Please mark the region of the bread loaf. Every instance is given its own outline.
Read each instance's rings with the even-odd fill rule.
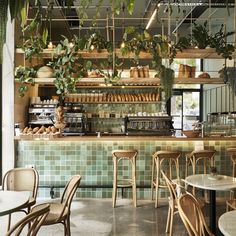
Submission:
[[[27,134],[28,128],[29,127],[25,127],[23,130],[23,134]]]
[[[33,132],[33,134],[37,133],[39,129],[39,127],[35,127],[32,132]]]

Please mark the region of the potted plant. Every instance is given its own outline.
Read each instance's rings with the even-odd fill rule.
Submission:
[[[210,41],[209,30],[207,26],[207,21],[206,21],[202,24],[198,24],[194,23],[194,26],[192,30],[192,35],[193,45],[197,46],[200,49],[205,49],[208,45],[209,47]]]

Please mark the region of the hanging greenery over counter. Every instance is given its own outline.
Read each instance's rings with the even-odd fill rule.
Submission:
[[[56,88],[59,95],[64,98],[65,94],[74,90],[78,79],[86,75],[86,70],[99,70],[101,74],[105,77],[105,81],[109,83],[115,82],[121,78],[121,72],[118,72],[122,65],[115,53],[115,49],[113,43],[104,39],[99,32],[93,32],[80,38],[75,36],[70,43],[69,39],[65,38],[57,45],[52,59],[49,63],[54,70]],[[148,52],[152,57],[151,67],[156,71],[157,75],[161,80],[161,85],[166,94],[165,98],[168,100],[172,93],[172,89],[174,78],[174,72],[170,67],[176,55],[177,51],[193,46],[190,38],[181,38],[177,44],[170,43],[170,36],[152,35],[148,32],[144,30],[136,32],[133,27],[127,27],[123,37],[123,42],[125,46],[121,49],[123,55],[131,53],[135,54],[134,61],[137,65],[139,62],[139,56],[141,52]],[[40,0],[35,0],[36,9],[34,19],[28,24],[26,24],[29,5],[29,0],[25,1],[20,0],[16,1],[4,0],[0,0],[0,10],[1,20],[0,41],[0,52],[2,56],[2,47],[5,41],[5,31],[7,19],[7,9],[9,6],[12,19],[20,18],[22,29],[26,34],[22,47],[25,52],[26,59],[30,59],[35,56],[39,56],[48,43],[48,24],[51,19],[51,12],[54,6],[54,1],[48,1],[48,6],[46,9],[42,8]],[[232,34],[232,32],[226,33],[223,32],[223,26],[214,36],[210,37],[206,29],[206,25],[201,26],[195,25],[193,32],[193,36],[198,34],[201,30],[207,38],[200,37],[200,40],[205,40],[204,44],[215,46],[217,52],[225,58],[231,59],[234,51],[234,47],[226,42],[225,37]],[[96,49],[98,53],[103,49],[107,50],[108,54],[107,60],[101,63],[89,61],[85,61],[77,55],[78,50],[86,50],[90,52]],[[132,15],[135,4],[135,0],[109,0],[111,7],[110,14],[120,14],[120,11],[124,5],[128,13]],[[81,22],[88,17],[85,10],[92,4],[93,0],[81,0],[78,10],[80,16]],[[100,9],[105,0],[98,0],[96,7],[96,12],[94,19],[99,16]],[[169,0],[166,4],[170,13],[172,3],[178,4],[185,1],[179,1]],[[62,7],[70,7],[74,4],[72,0],[62,2]],[[29,82],[26,78],[21,80],[23,84]],[[22,74],[26,76],[30,68],[25,68],[26,72]],[[155,0],[156,6],[163,1]],[[163,58],[167,59],[163,63]],[[197,35],[196,38],[195,43],[197,42]],[[31,79],[34,79],[32,74]],[[74,72],[79,71],[79,73]]]

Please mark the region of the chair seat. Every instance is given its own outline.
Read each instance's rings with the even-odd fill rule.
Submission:
[[[66,208],[64,212],[62,217],[60,218],[59,218],[64,206],[60,203],[50,203],[50,211],[45,220],[43,224],[44,225],[48,225],[61,222],[64,218],[65,219],[68,213],[68,208]],[[45,207],[46,203],[45,204],[41,204],[34,207],[33,207],[31,211],[33,212],[42,208]]]

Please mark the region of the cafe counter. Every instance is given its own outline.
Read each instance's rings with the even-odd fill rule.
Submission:
[[[67,180],[73,175],[80,174],[82,178],[80,189],[77,193],[79,197],[110,198],[112,193],[113,167],[113,162],[111,152],[116,149],[137,149],[138,153],[136,174],[137,178],[137,195],[138,199],[150,199],[151,173],[152,155],[155,151],[162,150],[177,150],[182,152],[183,154],[180,160],[180,175],[184,178],[185,154],[196,149],[215,149],[217,152],[215,158],[217,169],[220,174],[230,175],[232,166],[229,154],[226,151],[227,147],[236,146],[236,138],[232,137],[216,137],[196,138],[174,137],[167,136],[163,137],[157,136],[78,136],[70,137],[63,137],[46,140],[38,140],[32,139],[26,140],[15,137],[15,149],[16,167],[34,166],[38,171],[40,178],[39,196],[44,197],[50,197],[50,191],[56,194],[53,196],[59,196],[59,191],[62,191]],[[124,197],[128,197],[131,193],[130,189],[124,189],[123,193]],[[124,170],[126,175],[129,171],[129,166],[125,164],[120,168]],[[162,190],[161,197],[167,197],[167,192]]]

